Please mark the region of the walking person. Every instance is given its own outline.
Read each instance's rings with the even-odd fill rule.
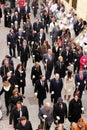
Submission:
[[[27,44],[27,41],[25,40],[24,39],[23,43],[20,48],[20,59],[24,69],[26,70],[28,58],[30,58],[30,53],[29,48]]]
[[[29,115],[27,107],[23,105],[22,104],[19,100],[16,104],[16,105],[12,110],[10,114],[9,120],[9,124],[12,129],[13,126],[15,130],[16,130],[16,127],[19,122],[20,118],[23,116],[25,116],[27,120],[29,119]],[[12,123],[13,120],[13,125]]]
[[[18,64],[16,68],[15,73],[16,85],[18,86],[18,90],[20,94],[20,89],[22,89],[22,95],[25,99],[24,93],[25,93],[26,79],[26,73],[24,69],[22,64]]]
[[[45,76],[42,75],[39,80],[38,79],[35,85],[35,88],[34,92],[38,99],[38,103],[40,109],[43,104],[43,102],[47,95],[48,89],[47,81],[46,80]]]
[[[50,80],[50,88],[51,98],[51,102],[55,103],[53,104],[57,103],[58,98],[61,97],[62,87],[63,89],[63,84],[62,79],[61,79],[59,74],[57,73],[56,73],[53,79]]]
[[[40,121],[42,125],[45,130],[50,130],[51,124],[52,126],[53,118],[53,108],[52,108],[50,103],[48,101],[47,104],[46,102],[44,106],[40,108],[39,115]]]

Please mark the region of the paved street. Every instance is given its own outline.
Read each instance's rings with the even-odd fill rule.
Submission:
[[[27,105],[29,112],[29,118],[32,124],[33,128],[33,130],[36,130],[39,123],[38,114],[38,109],[37,100],[34,96],[33,89],[34,91],[34,89],[31,82],[30,77],[31,68],[33,64],[32,62],[32,58],[31,57],[28,61],[28,63],[26,73],[27,73],[26,76],[26,81],[27,79],[26,84],[27,82],[25,93],[26,98],[24,100],[24,105]],[[3,20],[2,18],[2,23],[0,25],[0,66],[2,61],[3,60],[5,55],[10,53],[7,52],[9,51],[8,50],[6,42],[6,34],[7,34],[9,30],[8,28],[4,28],[3,24]],[[3,118],[4,119],[0,120],[0,130],[12,130],[12,128],[9,128],[9,117],[6,116],[6,111],[4,103],[4,93],[0,98],[1,102],[2,100],[2,106]],[[83,100],[82,98],[84,109],[85,107],[85,112],[84,116],[86,120],[87,118],[87,96],[86,92],[84,96],[83,94]],[[15,66],[20,62],[18,59],[13,59]],[[67,118],[65,122],[65,127],[68,128],[69,121],[68,123]],[[50,94],[48,94],[47,97],[48,98],[44,101],[47,102],[45,101],[50,101]],[[0,79],[0,91],[2,86],[1,76]],[[51,130],[54,130],[55,126],[53,123]],[[50,39],[48,34],[47,39],[47,41],[48,39],[50,43]],[[32,19],[33,22],[34,20],[34,19],[31,15]],[[42,65],[42,69],[44,73],[43,67]]]

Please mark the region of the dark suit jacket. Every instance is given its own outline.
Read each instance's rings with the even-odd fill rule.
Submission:
[[[64,123],[64,117],[68,118],[67,117],[67,107],[66,103],[62,102],[62,109],[59,105],[59,103],[54,104],[53,108],[53,112],[54,120],[57,120],[56,116],[59,116],[60,117],[60,121],[59,119],[58,123]]]
[[[18,14],[17,18],[15,14],[12,18],[12,23],[14,24],[15,21],[18,21],[18,25],[20,25],[20,20],[21,20],[19,15]]]
[[[68,66],[70,62],[71,64],[73,61],[73,52],[71,51],[68,52],[68,56],[67,57],[67,53],[65,49],[62,53],[62,54],[64,61],[65,65]],[[72,58],[71,59],[71,57],[72,57]]]
[[[38,99],[45,99],[46,97],[46,92],[48,92],[48,87],[46,79],[43,86],[42,87],[40,80],[37,80],[35,87],[34,93],[35,92],[37,92],[38,95],[37,96]]]
[[[15,127],[19,130],[33,130],[32,127],[31,122],[29,121],[27,121],[24,127],[21,123],[18,123],[17,127]]]
[[[23,69],[21,73],[17,70],[15,72],[15,78],[16,82],[15,80],[16,83],[14,83],[20,87],[25,87],[26,83],[25,77],[26,79],[26,73],[24,69]],[[20,82],[21,79],[23,82]]]
[[[32,67],[31,74],[31,79],[33,83],[33,84],[37,82],[36,81],[40,79],[40,75],[42,75],[41,66],[38,67],[38,69],[35,65]],[[32,77],[35,76],[35,78]]]
[[[51,78],[50,85],[50,94],[53,90],[54,93],[53,96],[56,100],[57,99],[60,97],[61,97],[61,93],[63,86],[63,84],[62,79],[59,79],[58,82],[59,83],[57,83],[55,78],[53,78],[52,80]]]
[[[30,47],[26,46],[25,51],[22,45],[20,48],[20,55],[21,61],[27,61],[30,56],[30,53],[29,48]]]
[[[82,102],[79,98],[78,101],[75,101],[75,99],[72,99],[69,104],[69,116],[68,114],[70,122],[76,122],[77,124],[77,122],[81,117],[82,109],[81,111],[82,106]]]
[[[43,29],[43,26],[41,22],[38,23],[38,26],[36,22],[34,22],[33,25],[34,32],[35,31],[38,33],[39,32],[42,27]]]
[[[14,123],[14,128],[16,128],[16,126],[18,123],[20,116],[20,112],[16,109],[18,108],[14,107],[11,112],[10,115],[9,120],[9,124],[12,124],[12,119]],[[28,121],[29,117],[29,114],[26,106],[22,106],[21,110],[22,112],[22,116],[25,116],[27,119]]]
[[[43,43],[46,39],[46,34],[44,33],[42,34],[42,38],[40,40],[40,33],[41,32],[37,33],[36,39],[37,37],[37,43],[42,44],[43,44]]]
[[[61,62],[61,66],[59,61],[57,61],[55,65],[54,73],[59,73],[60,74],[60,78],[64,78],[66,69],[66,67],[64,63],[65,62]]]
[[[53,69],[54,61],[54,54],[52,54],[52,59],[50,61],[48,54],[49,53],[45,54],[44,53],[43,60],[44,65],[46,62],[46,58],[47,60],[47,70],[51,71]]]
[[[80,79],[80,75],[78,74],[75,75],[75,83],[77,87],[79,81],[80,84],[78,89],[82,91],[83,90],[84,90],[85,85],[84,81],[86,81],[86,75],[87,74],[83,73],[83,77],[84,78]]]

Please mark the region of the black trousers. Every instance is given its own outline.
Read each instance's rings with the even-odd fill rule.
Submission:
[[[38,101],[38,102],[39,107],[40,109],[43,104],[44,99],[39,98]]]
[[[16,57],[14,56],[16,56],[15,53],[15,47],[13,47],[9,46],[9,50],[10,56]]]
[[[21,61],[24,69],[26,69],[27,63],[27,61]]]
[[[22,93],[23,95],[25,91],[25,87],[18,87],[18,91],[20,94],[20,89],[22,89]]]

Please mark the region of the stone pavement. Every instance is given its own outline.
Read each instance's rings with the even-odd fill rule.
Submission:
[[[24,105],[27,105],[29,112],[29,118],[32,124],[33,128],[33,130],[36,130],[39,123],[38,114],[38,109],[37,100],[34,96],[34,92],[33,94],[34,89],[31,82],[30,77],[31,68],[33,64],[32,62],[32,58],[31,57],[28,61],[27,69],[26,74],[27,72],[26,77],[27,83],[25,93],[26,98],[24,100]],[[6,34],[7,34],[9,30],[8,28],[4,28],[3,24],[3,20],[2,18],[2,22],[0,26],[0,66],[3,59],[6,54],[9,54],[8,51],[6,40]],[[4,119],[0,120],[0,130],[12,130],[12,128],[9,128],[9,117],[6,117],[6,111],[4,103],[4,93],[0,98],[1,102],[2,100],[2,106],[3,118]],[[85,113],[84,116],[87,121],[87,118],[87,94],[86,94],[84,95],[83,96],[83,100],[82,98],[84,109],[85,109]],[[13,59],[15,66],[19,63],[21,62],[17,59]],[[70,125],[68,125],[69,123],[67,119],[65,121],[65,127],[68,129],[66,130],[70,129],[67,127]],[[50,103],[50,94],[48,94],[47,96],[47,100],[46,98],[45,102],[49,101]],[[0,79],[0,91],[2,86],[1,76]],[[51,130],[54,130],[55,126],[54,123],[51,128]],[[50,43],[50,39],[48,34],[47,37],[47,41],[48,39]],[[34,19],[31,15],[32,19],[33,22],[34,20]],[[43,69],[43,65],[42,68],[43,72],[44,71]]]

